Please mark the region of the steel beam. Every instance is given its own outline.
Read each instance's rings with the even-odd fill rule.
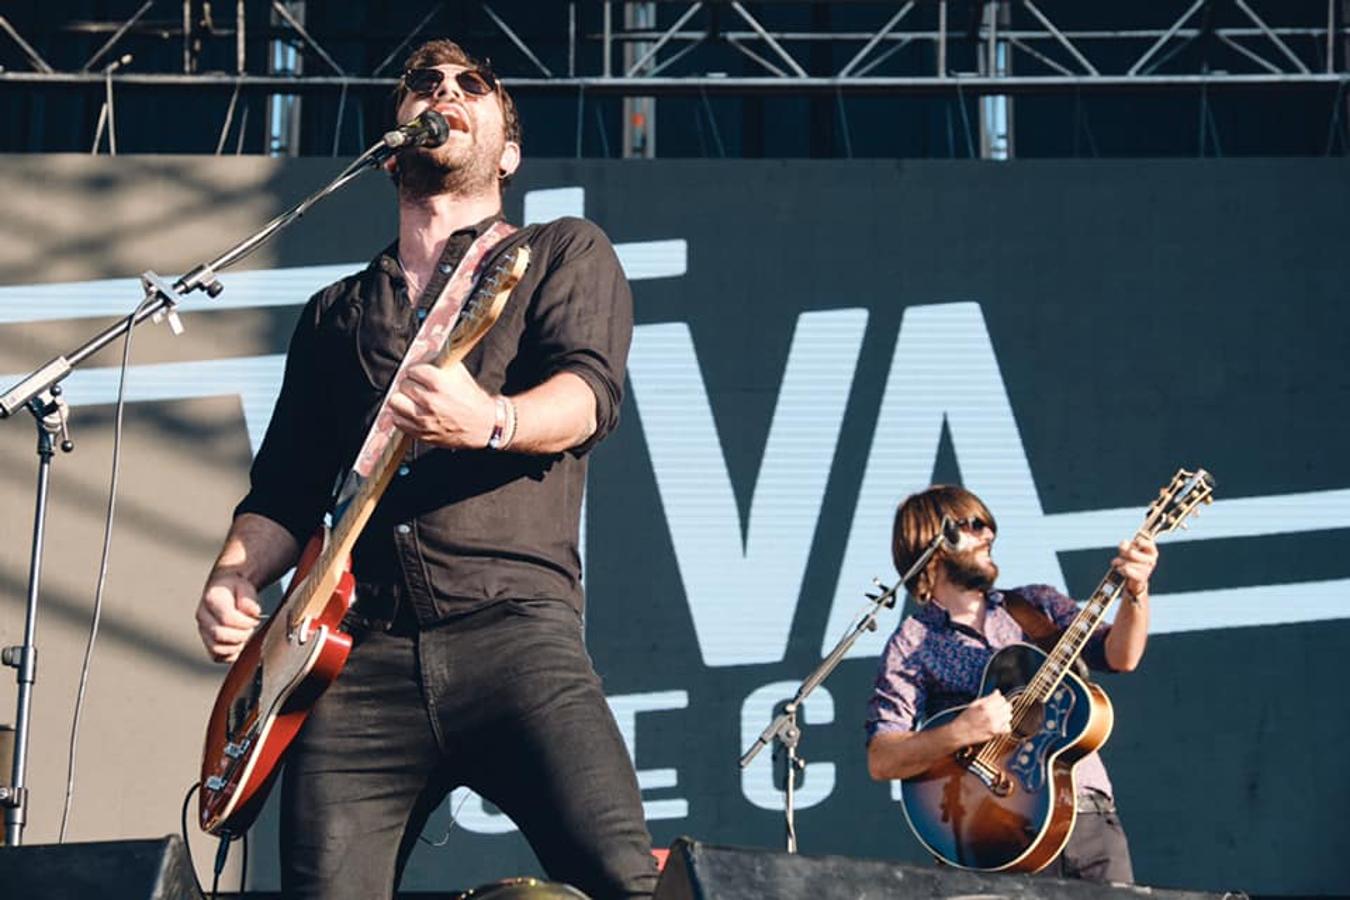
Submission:
[[[1192,89],[1225,90],[1336,88],[1350,81],[1350,73],[1231,74],[1210,72],[1201,74],[1119,75],[1018,75],[1003,79],[982,76],[830,78],[685,76],[649,78],[557,77],[551,79],[503,77],[502,82],[515,93],[574,95],[579,90],[598,95],[649,94],[816,94],[842,92],[846,94],[944,95],[959,90],[970,93],[1044,94]],[[217,73],[190,75],[127,73],[112,76],[118,88],[184,88],[231,91],[237,84],[242,91],[286,92],[296,94],[318,94],[342,89],[387,91],[398,83],[394,78],[307,76],[293,78],[269,76],[239,76]],[[37,87],[76,88],[103,84],[103,76],[96,73],[48,73],[0,71],[0,90]]]

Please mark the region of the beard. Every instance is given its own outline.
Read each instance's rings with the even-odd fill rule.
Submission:
[[[473,135],[468,146],[425,148],[413,148],[399,155],[397,167],[399,196],[406,200],[416,201],[442,195],[459,196],[476,196],[495,190],[498,180],[498,163],[503,147],[488,148],[479,144],[477,136]]]
[[[999,569],[992,559],[978,559],[976,555],[984,548],[975,548],[955,553],[950,553],[943,558],[943,564],[946,577],[952,584],[964,589],[986,591],[993,587],[998,575]]]

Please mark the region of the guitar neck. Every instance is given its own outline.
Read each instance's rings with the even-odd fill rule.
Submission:
[[[1111,606],[1125,589],[1124,577],[1111,568],[1060,637],[1028,687],[1027,691],[1042,701],[1051,695],[1080,656],[1092,634],[1100,624]],[[1137,533],[1136,537],[1153,535],[1147,521]]]
[[[391,481],[398,464],[412,446],[413,440],[401,431],[395,431],[395,439],[388,443],[373,469],[336,523],[321,554],[310,571],[310,576],[299,589],[290,618],[290,625],[294,627],[307,618],[317,617],[338,585],[348,558],[383,493]]]

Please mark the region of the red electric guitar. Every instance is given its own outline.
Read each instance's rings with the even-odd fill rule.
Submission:
[[[350,552],[411,443],[409,436],[396,431],[332,530],[322,526],[303,550],[290,588],[276,612],[252,635],[226,675],[208,723],[203,756],[199,813],[200,827],[209,833],[239,835],[249,828],[264,802],[283,753],[304,722],[314,701],[338,676],[352,647],[351,637],[341,630],[341,622],[353,601],[354,580],[350,572]],[[530,251],[526,245],[508,250],[479,281],[467,299],[434,363],[444,369],[461,361],[496,322],[510,294],[528,266]]]
[[[956,752],[922,773],[901,781],[902,808],[913,833],[932,854],[951,866],[968,869],[1037,872],[1053,861],[1067,842],[1076,817],[1073,767],[1076,762],[1105,743],[1113,723],[1111,704],[1103,689],[1078,677],[1070,669],[1108,609],[1125,588],[1123,578],[1112,569],[1048,653],[1028,644],[1013,644],[998,651],[986,665],[978,696],[1000,690],[1012,705],[1013,732]],[[1214,484],[1208,472],[1180,470],[1151,505],[1138,534],[1153,537],[1175,530],[1203,503],[1211,502]],[[966,708],[963,704],[926,719],[919,731],[947,725]]]

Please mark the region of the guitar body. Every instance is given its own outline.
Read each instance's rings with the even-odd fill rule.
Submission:
[[[923,773],[901,781],[901,806],[912,830],[927,849],[946,864],[965,869],[1036,872],[1048,865],[1062,850],[1074,825],[1076,792],[1073,765],[1106,742],[1114,720],[1109,699],[1102,689],[1068,672],[1043,705],[1025,720],[1010,740],[989,742],[991,749],[999,749],[990,765],[974,764],[976,747],[951,755]],[[986,665],[978,696],[998,690],[1011,701],[1023,691],[1048,657],[1046,653],[1028,644],[1013,644],[998,651]],[[920,732],[948,724],[966,708],[964,704],[935,715],[920,725]]]
[[[348,561],[320,614],[290,628],[291,603],[309,577],[329,537],[323,527],[310,540],[300,558],[291,587],[274,615],[252,635],[228,672],[216,699],[206,734],[201,775],[200,826],[212,834],[243,834],[255,819],[267,795],[284,752],[307,717],[311,704],[336,679],[352,647],[351,637],[339,629],[343,618],[354,600],[354,582]]]

